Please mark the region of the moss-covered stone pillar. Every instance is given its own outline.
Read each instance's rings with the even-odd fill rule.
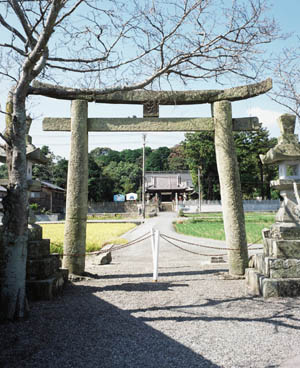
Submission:
[[[225,234],[227,247],[234,250],[228,250],[229,260],[229,274],[235,276],[243,275],[248,264],[248,255],[245,225],[240,179],[237,159],[232,130],[232,116],[231,103],[228,101],[221,101],[213,104],[213,109],[215,129],[215,145],[217,165],[219,175],[221,194]]]
[[[88,108],[87,101],[81,100],[73,100],[71,106],[71,146],[69,163],[68,168],[67,191],[66,216],[64,239],[64,248],[63,267],[69,269],[69,273],[80,275],[84,272],[85,268],[86,232],[86,226],[88,195],[88,131],[87,122]]]

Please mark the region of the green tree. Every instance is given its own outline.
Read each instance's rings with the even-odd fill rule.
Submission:
[[[277,167],[263,166],[258,155],[264,154],[277,143],[276,139],[270,139],[268,130],[264,128],[260,128],[259,130],[251,132],[243,132],[235,133],[234,137],[239,167],[243,195],[245,199],[254,198],[258,196],[270,199],[272,195],[269,184],[277,175]],[[183,147],[192,176],[194,184],[197,188],[197,177],[198,167],[201,167],[201,188],[205,199],[215,199],[220,198],[219,183],[215,156],[214,137],[214,132],[201,132],[197,133],[190,133],[186,134]]]
[[[53,152],[51,151],[49,147],[45,145],[41,147],[41,151],[48,159],[47,164],[34,164],[32,172],[33,178],[37,180],[46,181],[66,189],[67,185],[67,181],[68,161],[60,156],[55,156]]]
[[[239,165],[242,190],[244,198],[252,199],[258,196],[269,199],[271,198],[270,185],[270,180],[273,180],[277,174],[277,168],[272,166],[263,166],[260,159],[260,154],[265,154],[268,150],[276,145],[277,141],[275,138],[270,139],[268,130],[265,128],[260,128],[259,130],[250,132],[244,132],[236,133],[234,139],[235,139],[235,143]]]
[[[1,164],[0,167],[0,179],[6,179],[8,178],[8,174],[7,165],[5,164]]]
[[[49,182],[53,182],[53,175],[55,156],[48,146],[45,145],[40,148],[42,154],[47,157],[48,161],[47,164],[35,164],[33,165],[32,174],[33,178],[37,180],[45,181]]]
[[[106,166],[112,161],[114,161],[118,163],[120,160],[120,152],[111,149],[106,147],[98,147],[90,152],[89,154],[97,164]]]
[[[154,150],[149,154],[146,156],[145,163],[145,169],[148,171],[165,171],[169,170],[168,159],[168,158],[170,154],[170,149],[167,147],[158,147],[160,148]]]
[[[67,187],[67,182],[68,164],[68,160],[64,159],[66,158],[61,158],[58,156],[55,158],[58,159],[56,163],[54,165],[53,171],[53,175],[52,182],[58,186],[63,188],[66,189]]]
[[[104,174],[108,176],[111,180],[113,184],[112,189],[113,194],[117,194],[120,193],[125,194],[129,192],[137,192],[141,183],[142,170],[139,166],[135,164],[122,161],[118,163],[112,160],[103,170]]]
[[[212,200],[220,198],[219,182],[217,169],[214,142],[214,132],[197,132],[195,133],[187,133],[183,142],[183,149],[191,174],[195,188],[198,188],[198,168],[201,167],[201,190],[205,199]]]
[[[184,148],[182,144],[177,144],[179,145],[176,145],[170,149],[170,153],[168,157],[168,162],[169,170],[173,171],[184,170],[188,170],[188,165],[187,160],[185,156]]]
[[[142,162],[142,148],[138,148],[140,149],[126,149],[121,151],[119,155],[120,160],[126,162],[130,163],[139,164]]]
[[[104,174],[104,170],[102,166],[95,161],[93,155],[89,154],[88,163],[89,174],[88,185],[88,199],[95,202],[106,201],[111,201],[113,196],[112,192],[113,182],[108,176]]]

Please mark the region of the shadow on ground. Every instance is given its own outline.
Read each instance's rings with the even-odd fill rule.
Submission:
[[[50,303],[42,302],[34,303],[30,320],[15,324],[9,323],[1,326],[0,335],[0,366],[13,368],[20,367],[82,367],[121,368],[160,367],[164,368],[205,367],[220,367],[204,357],[195,353],[188,348],[149,326],[139,319],[135,318],[127,311],[122,310],[100,299],[93,294],[97,288],[72,284],[68,286],[64,296]]]
[[[223,273],[228,271],[228,269],[204,269],[206,270],[189,271],[185,271],[165,272],[161,272],[159,269],[159,277],[164,277],[185,276],[192,276],[213,274],[217,275],[219,273]],[[84,272],[84,276],[93,279],[111,279],[134,278],[148,278],[146,277],[152,278],[153,274],[151,273],[139,273],[129,274],[131,273],[125,274],[109,274],[105,275],[97,273]]]

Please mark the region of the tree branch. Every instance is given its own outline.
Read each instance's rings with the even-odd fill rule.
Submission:
[[[1,14],[0,15],[0,23],[12,33],[16,35],[25,45],[26,42],[26,38],[15,28],[9,24],[5,21]]]
[[[13,9],[15,13],[19,19],[25,32],[31,48],[33,49],[34,46],[36,42],[32,34],[32,31],[25,17],[25,14],[20,7],[20,6],[17,0],[8,0],[9,3]],[[25,43],[27,41],[26,39]]]

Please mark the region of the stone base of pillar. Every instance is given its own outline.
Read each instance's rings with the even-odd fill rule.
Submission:
[[[246,283],[248,287],[250,292],[254,295],[260,295],[266,298],[273,297],[293,297],[300,296],[300,278],[267,278],[264,274],[260,273],[256,269],[252,268],[248,268],[246,271]]]
[[[257,254],[252,257],[249,265],[253,267],[246,270],[246,283],[252,293],[257,295],[261,295],[266,298],[271,297],[291,297],[300,296],[300,241],[296,239],[296,235],[299,234],[300,227],[289,223],[275,223],[268,229],[263,230],[264,249],[263,254]]]

